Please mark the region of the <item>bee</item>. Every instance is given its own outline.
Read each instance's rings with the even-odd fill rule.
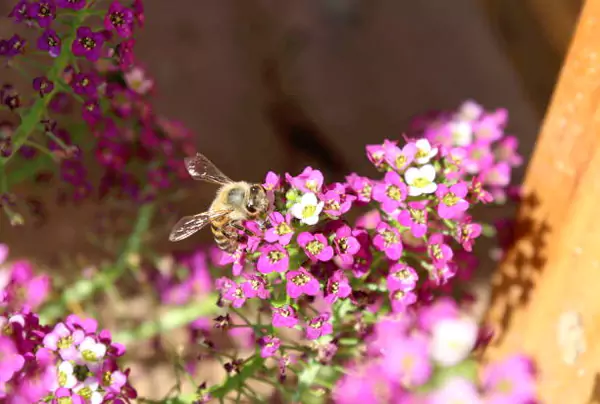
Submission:
[[[233,181],[219,170],[210,160],[200,153],[193,157],[184,158],[185,167],[194,180],[204,181],[221,185],[208,211],[194,215],[181,218],[174,226],[168,239],[173,242],[182,240],[192,235],[210,223],[212,232],[217,246],[224,251],[231,253],[237,249],[241,238],[240,231],[248,235],[254,234],[243,226],[243,221],[261,219],[267,212],[269,205],[266,191],[262,185],[240,181]]]

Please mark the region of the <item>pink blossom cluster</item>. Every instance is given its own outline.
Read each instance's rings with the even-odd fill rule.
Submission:
[[[454,301],[443,298],[433,304],[420,307],[417,311],[381,318],[375,324],[372,332],[365,340],[365,350],[367,355],[349,364],[333,389],[333,397],[336,404],[366,403],[439,404],[453,403],[488,404],[534,403],[536,398],[534,369],[529,359],[521,355],[513,355],[501,361],[489,364],[478,370],[471,354],[480,344],[482,335],[475,322],[462,314]]]
[[[42,303],[48,291],[48,279],[44,276],[33,276],[25,263],[21,261],[3,265],[8,253],[7,246],[0,244],[0,275],[4,281],[0,286],[1,305],[0,310],[0,401],[9,404],[42,403],[62,404],[67,403],[75,404],[126,403],[137,396],[135,390],[129,385],[128,378],[129,370],[122,370],[116,362],[125,352],[124,346],[112,340],[110,332],[98,329],[96,320],[82,319],[75,315],[68,315],[64,321],[51,325],[43,325],[33,309]]]
[[[464,102],[456,111],[437,111],[415,117],[411,122],[409,133],[415,136],[420,136],[445,147],[450,159],[460,164],[447,166],[447,175],[458,176],[463,178],[477,176],[485,187],[492,193],[496,202],[500,203],[515,192],[510,186],[512,170],[523,164],[523,157],[517,152],[518,140],[515,136],[506,134],[505,130],[508,120],[508,114],[506,109],[498,109],[494,111],[487,111],[479,104],[470,100]]]

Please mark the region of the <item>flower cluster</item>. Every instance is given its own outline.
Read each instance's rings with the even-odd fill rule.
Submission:
[[[2,306],[0,313],[0,401],[8,403],[33,403],[44,402],[82,404],[125,403],[136,396],[136,392],[128,383],[129,370],[121,370],[116,360],[126,352],[124,346],[113,341],[108,330],[98,330],[96,321],[92,319],[83,319],[71,314],[63,321],[50,326],[41,324],[39,316],[31,309],[42,303],[49,284],[46,277],[32,277],[24,262],[17,262],[1,268],[0,276],[7,280],[0,287]],[[5,259],[7,254],[7,247],[0,244],[0,266]],[[16,292],[25,286],[32,289],[22,293]]]
[[[511,193],[510,185],[512,170],[523,163],[523,158],[518,152],[518,139],[514,136],[504,134],[508,116],[506,109],[501,109],[491,112],[485,111],[482,106],[473,101],[466,101],[455,111],[438,111],[415,117],[411,123],[409,134],[416,136],[421,136],[437,144],[444,146],[449,161],[454,162],[445,168],[447,175],[463,178],[478,178],[485,187],[489,189],[497,203],[503,202]]]
[[[409,403],[438,404],[456,402],[473,404],[484,403],[524,403],[535,402],[535,374],[531,361],[519,354],[488,365],[479,372],[471,354],[481,340],[477,326],[472,319],[463,316],[453,300],[442,299],[429,306],[425,306],[414,312],[382,318],[374,326],[372,334],[366,336],[364,349],[366,356],[346,366],[345,373],[338,381],[333,390],[334,401],[339,404],[348,404],[360,402],[377,403]]]
[[[149,99],[155,83],[134,56],[134,31],[144,23],[144,8],[141,0],[123,1],[115,0],[107,4],[82,0],[20,0],[9,15],[14,22],[36,32],[37,39],[31,44],[18,34],[6,39],[0,39],[0,58],[6,59],[7,65],[31,76],[33,93],[30,97],[25,89],[19,91],[13,84],[3,83],[0,92],[0,104],[21,117],[20,127],[16,126],[11,119],[1,123],[0,158],[15,159],[11,164],[32,169],[23,170],[40,181],[48,181],[56,171],[50,166],[58,162],[61,187],[58,195],[60,202],[77,201],[93,196],[125,198],[138,202],[153,198],[177,181],[187,179],[181,157],[194,151],[190,132],[177,123],[157,115]],[[44,74],[28,70],[27,60],[38,50],[46,54]],[[17,131],[25,131],[25,141],[14,141]],[[99,169],[89,165],[92,157]],[[100,171],[100,179],[90,174]]]

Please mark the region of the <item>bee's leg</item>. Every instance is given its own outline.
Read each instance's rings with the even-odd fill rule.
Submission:
[[[252,237],[250,236],[255,236],[256,234],[242,225],[240,221],[234,221],[236,222],[231,222],[230,225],[234,228],[245,233],[247,236]]]
[[[236,230],[236,228],[232,223],[226,224],[228,225],[223,226],[222,231],[225,236],[230,239],[237,240],[241,237],[240,236]]]

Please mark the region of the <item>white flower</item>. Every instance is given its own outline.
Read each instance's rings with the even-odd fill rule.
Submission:
[[[105,345],[96,341],[93,337],[86,337],[81,343],[78,347],[80,353],[83,360],[87,363],[96,363],[100,361],[104,358],[107,349]]]
[[[406,182],[409,187],[408,194],[411,196],[418,196],[424,194],[429,194],[434,193],[437,189],[437,185],[434,181],[436,173],[435,174],[435,169],[430,163],[421,167],[411,167],[406,171],[404,176]]]
[[[300,200],[300,201],[292,206],[291,211],[292,215],[297,218],[302,222],[309,225],[313,225],[317,223],[321,212],[324,206],[324,202],[318,200],[314,193],[305,193]]]
[[[102,392],[98,391],[99,385],[98,380],[93,377],[89,377],[78,387],[73,389],[77,394],[88,400],[89,403],[94,404],[99,404],[103,402],[103,397]]]
[[[457,122],[453,122],[449,124],[451,134],[454,145],[463,147],[468,145],[472,143],[473,136],[473,132],[471,124],[462,120]]]
[[[427,164],[433,156],[434,157],[438,152],[438,148],[432,148],[431,145],[427,139],[418,139],[415,143],[417,150],[415,157],[415,161],[419,164]]]
[[[77,378],[74,374],[74,368],[72,363],[68,361],[63,361],[58,368],[58,386],[70,389],[74,387],[78,382]]]
[[[478,327],[475,321],[468,317],[454,319],[444,319],[435,324],[432,331],[431,350],[431,358],[443,366],[452,366],[460,362],[467,357],[475,345],[478,334]]]

